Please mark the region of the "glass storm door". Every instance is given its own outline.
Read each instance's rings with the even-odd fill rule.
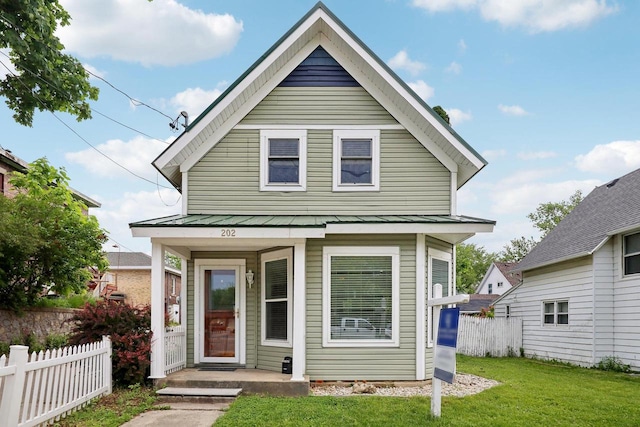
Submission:
[[[204,268],[204,286],[205,290],[204,313],[204,355],[205,361],[214,362],[238,362],[239,339],[237,335],[239,298],[238,292],[240,271],[239,267],[230,266],[210,269]]]

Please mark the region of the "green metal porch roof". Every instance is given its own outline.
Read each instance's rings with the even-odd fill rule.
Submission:
[[[192,214],[188,215],[177,215],[135,222],[128,225],[132,228],[153,227],[167,228],[172,227],[298,227],[302,228],[307,227],[323,228],[330,224],[486,224],[495,225],[495,221],[465,216],[433,215],[238,215],[216,214]]]

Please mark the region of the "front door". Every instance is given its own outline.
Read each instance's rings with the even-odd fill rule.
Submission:
[[[240,324],[242,320],[240,315],[241,303],[241,278],[244,270],[242,265],[224,264],[217,262],[216,265],[208,265],[200,267],[200,278],[203,289],[202,298],[203,302],[201,318],[201,361],[217,363],[240,363],[240,354],[241,332]]]

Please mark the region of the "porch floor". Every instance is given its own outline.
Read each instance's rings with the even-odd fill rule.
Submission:
[[[191,388],[214,388],[223,389],[228,388],[232,389],[241,388],[244,395],[253,394],[260,394],[276,396],[305,396],[309,394],[309,380],[307,376],[303,381],[291,381],[291,375],[259,369],[239,368],[233,371],[200,370],[196,368],[187,368],[170,374],[166,378],[158,380],[156,384],[160,387]]]

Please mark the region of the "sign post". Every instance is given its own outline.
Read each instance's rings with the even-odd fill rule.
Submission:
[[[437,283],[434,287],[434,298],[428,302],[428,305],[434,308],[433,324],[437,325],[434,349],[434,372],[432,382],[431,412],[433,417],[440,417],[441,413],[441,380],[453,383],[455,377],[456,363],[455,357],[456,353],[459,312],[459,308],[449,308],[441,309],[443,305],[462,303],[469,301],[469,295],[465,294],[455,295],[447,297],[442,297],[442,285]]]

